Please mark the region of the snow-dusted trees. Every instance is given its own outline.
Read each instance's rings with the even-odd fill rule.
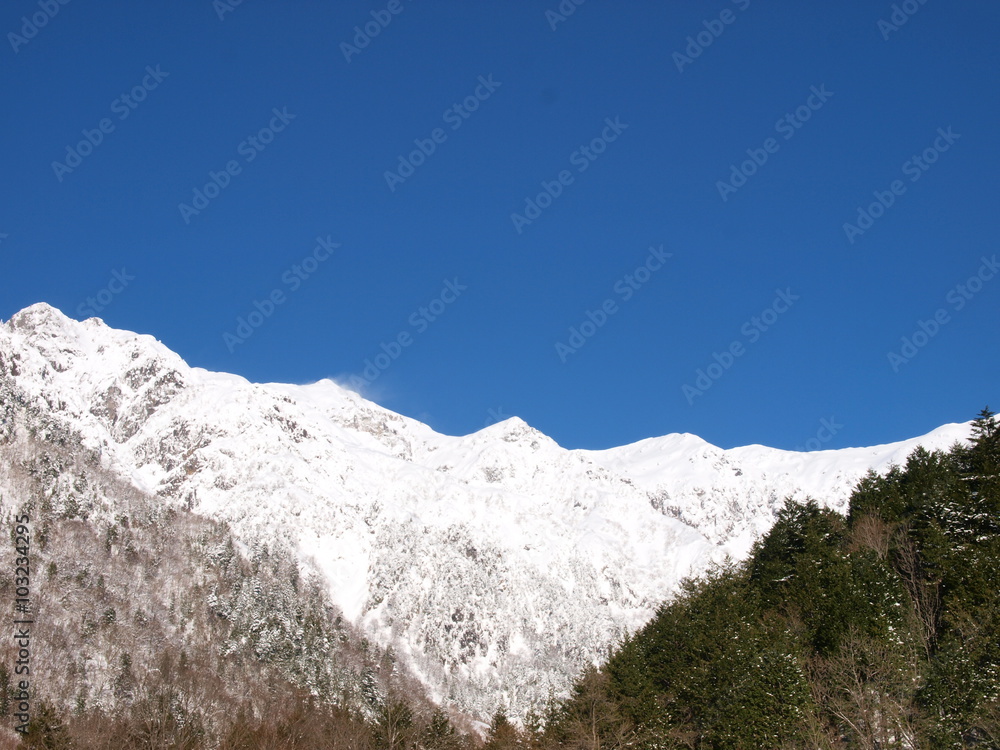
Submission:
[[[389,747],[415,748],[421,736],[457,738],[447,719],[433,724],[430,704],[418,684],[374,646],[362,640],[332,606],[325,585],[298,563],[290,550],[274,543],[237,542],[226,525],[194,515],[165,498],[146,495],[103,466],[101,457],[48,415],[13,397],[0,376],[0,411],[8,420],[0,434],[0,548],[9,568],[0,577],[0,600],[10,607],[15,599],[12,541],[15,516],[29,516],[32,634],[30,747],[116,748],[253,748],[379,747],[381,730],[391,728]],[[15,745],[10,701],[15,692],[13,638],[0,641],[0,733],[0,748]]]

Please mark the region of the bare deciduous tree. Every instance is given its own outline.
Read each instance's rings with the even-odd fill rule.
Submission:
[[[915,653],[903,647],[894,648],[883,640],[875,639],[851,629],[844,638],[837,654],[825,659],[816,659],[811,666],[811,681],[816,701],[828,711],[834,719],[862,750],[880,750],[915,747],[917,738],[915,693],[918,684],[919,666]]]

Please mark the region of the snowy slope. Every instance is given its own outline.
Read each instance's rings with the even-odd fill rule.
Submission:
[[[922,437],[879,446],[808,452],[785,451],[757,445],[722,450],[693,435],[669,435],[603,451],[586,452],[591,460],[611,471],[627,475],[639,488],[644,489],[662,511],[695,527],[713,543],[722,546],[738,559],[746,555],[752,542],[772,525],[774,511],[789,497],[799,500],[811,497],[840,512],[846,512],[851,489],[868,470],[885,471],[893,464],[902,465],[912,450],[921,445],[929,450],[946,449],[969,436],[969,424],[947,424]]]
[[[869,468],[899,463],[916,444],[945,448],[968,434],[968,425],[947,425],[920,439],[883,446],[803,454],[753,446],[724,451],[690,435],[669,435],[605,451],[568,451],[515,417],[462,438],[440,435],[422,423],[390,412],[327,380],[306,386],[249,383],[241,377],[193,368],[151,337],[110,329],[97,319],[76,322],[41,303],[19,313],[0,327],[0,370],[57,419],[82,434],[86,446],[99,449],[108,468],[165,500],[229,522],[242,538],[286,539],[301,552],[303,563],[326,574],[332,598],[350,619],[384,645],[392,645],[439,698],[486,717],[502,704],[516,716],[543,703],[552,689],[560,693],[584,664],[599,659],[622,634],[643,624],[683,577],[726,555],[743,556],[754,538],[768,528],[785,497],[812,497],[842,510],[852,485]]]

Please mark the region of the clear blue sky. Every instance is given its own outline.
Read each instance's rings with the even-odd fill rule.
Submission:
[[[499,417],[520,416],[567,447],[607,447],[670,432],[693,432],[720,446],[836,447],[892,441],[971,417],[987,402],[998,408],[1000,273],[987,262],[1000,253],[997,175],[1000,168],[1000,5],[978,1],[903,3],[893,24],[892,2],[766,3],[756,0],[683,3],[586,1],[561,17],[557,0],[344,2],[191,0],[165,3],[10,0],[0,12],[4,129],[0,191],[0,318],[43,300],[78,318],[97,313],[111,325],[153,334],[195,366],[238,373],[254,381],[308,382],[377,374],[365,392],[377,402],[452,434],[468,433]]]

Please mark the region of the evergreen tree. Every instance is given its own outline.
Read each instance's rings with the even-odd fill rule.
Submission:
[[[422,734],[419,745],[427,750],[458,750],[461,746],[461,741],[449,719],[441,710],[437,709],[433,713],[430,721]]]
[[[965,470],[969,475],[972,491],[978,495],[986,494],[995,498],[1000,484],[1000,427],[995,414],[986,406],[972,423],[971,445],[963,454]],[[991,510],[998,510],[995,506]]]
[[[835,649],[839,639],[866,607],[863,593],[851,589],[851,564],[843,550],[846,531],[844,519],[834,512],[821,508],[814,501],[810,500],[803,504],[789,502],[778,512],[776,522],[769,533],[755,547],[748,568],[751,582],[758,591],[765,606],[776,609],[784,615],[801,622],[813,647],[821,653],[828,653]]]
[[[494,715],[487,733],[484,750],[520,750],[525,747],[524,739],[518,730],[509,720],[504,709],[498,709]]]
[[[848,522],[852,527],[859,518],[866,516],[877,517],[890,524],[895,524],[904,516],[906,504],[899,486],[901,467],[893,466],[883,475],[870,468],[852,492],[848,514]]]
[[[972,435],[973,443],[979,447],[986,446],[990,446],[995,450],[997,441],[1000,441],[1000,424],[997,423],[996,415],[987,405],[980,412],[972,425]]]
[[[29,723],[27,734],[22,738],[22,746],[34,750],[67,750],[73,746],[69,733],[58,714],[45,700],[38,702],[33,715]]]

